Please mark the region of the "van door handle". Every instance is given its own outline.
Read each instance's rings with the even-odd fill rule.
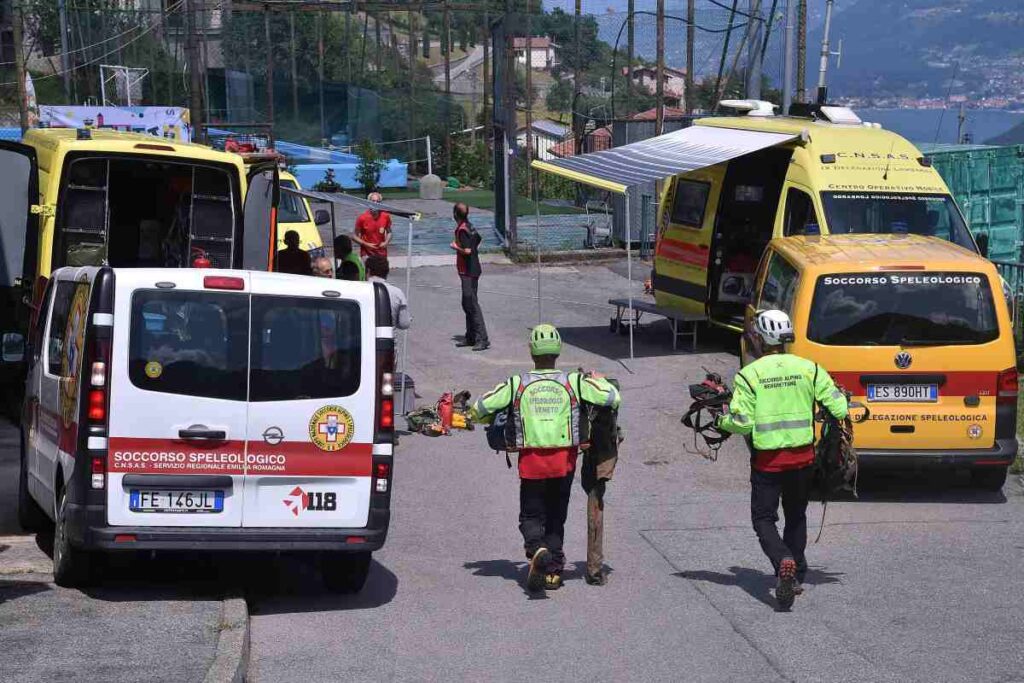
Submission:
[[[184,429],[180,429],[178,433],[180,438],[192,440],[226,440],[226,431],[222,430],[208,429],[201,426],[195,426]]]

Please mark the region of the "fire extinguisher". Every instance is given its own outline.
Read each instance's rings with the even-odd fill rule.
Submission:
[[[449,434],[452,426],[453,408],[453,396],[451,392],[445,392],[438,401],[437,406],[437,412],[440,418],[442,430],[444,434]]]

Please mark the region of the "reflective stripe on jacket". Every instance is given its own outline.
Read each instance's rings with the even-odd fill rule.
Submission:
[[[751,435],[755,450],[775,450],[801,447],[814,443],[814,412],[815,402],[819,403],[838,419],[845,418],[849,409],[844,393],[838,390],[829,374],[814,362],[791,354],[772,354],[760,358],[738,372],[734,380],[733,395],[727,413],[720,418],[719,427],[735,434]]]

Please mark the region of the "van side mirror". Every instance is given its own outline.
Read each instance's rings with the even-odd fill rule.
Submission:
[[[989,235],[986,233],[979,233],[976,237],[976,241],[980,254],[984,257],[988,258],[989,248]]]
[[[321,209],[316,209],[314,216],[314,221],[316,225],[323,225],[327,224],[331,222],[331,218],[330,213],[325,210]]]
[[[23,335],[19,333],[8,332],[3,334],[0,343],[0,360],[5,363],[19,363],[23,361],[25,356],[25,339]]]

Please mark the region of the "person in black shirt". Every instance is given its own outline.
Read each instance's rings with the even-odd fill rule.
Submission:
[[[460,202],[453,207],[453,217],[456,223],[455,236],[450,246],[457,253],[456,264],[461,283],[462,295],[462,305],[466,318],[466,333],[464,339],[457,342],[456,346],[463,347],[472,346],[474,351],[484,351],[490,347],[482,312],[478,299],[478,285],[481,268],[478,251],[482,238],[473,227],[468,218],[469,209],[467,205]]]
[[[312,274],[310,257],[308,252],[300,248],[300,236],[296,230],[288,230],[285,234],[284,241],[287,247],[277,253],[276,272],[295,274],[308,275]]]

